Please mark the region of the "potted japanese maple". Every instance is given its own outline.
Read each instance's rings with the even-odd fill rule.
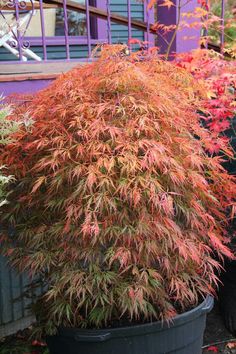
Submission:
[[[153,354],[163,353],[200,354],[206,314],[212,306],[212,295],[217,281],[216,270],[220,267],[213,255],[232,257],[226,245],[224,209],[232,204],[235,188],[234,180],[221,167],[217,157],[210,157],[204,152],[211,134],[199,125],[196,109],[201,103],[199,96],[201,89],[187,72],[171,64],[160,60],[154,55],[140,58],[136,55],[125,56],[122,46],[106,46],[98,61],[75,69],[62,76],[21,108],[28,111],[35,122],[30,132],[22,130],[14,136],[16,141],[1,153],[1,163],[9,163],[9,173],[16,175],[16,182],[12,184],[9,204],[5,206],[3,222],[15,226],[16,236],[12,243],[4,233],[8,255],[16,268],[41,277],[48,287],[36,306],[38,322],[47,338],[51,354],[112,354]],[[21,115],[19,107],[14,115]]]

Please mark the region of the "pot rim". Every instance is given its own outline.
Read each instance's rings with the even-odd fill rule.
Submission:
[[[96,329],[67,328],[61,327],[58,328],[58,334],[67,337],[72,337],[77,340],[82,341],[90,337],[94,339],[94,341],[103,341],[113,337],[135,336],[155,332],[166,330],[176,327],[180,326],[184,323],[190,322],[199,317],[204,316],[209,312],[210,312],[214,304],[214,300],[212,296],[208,295],[199,305],[194,308],[190,310],[177,315],[169,321],[155,321],[143,324],[132,325],[128,326],[120,327]]]

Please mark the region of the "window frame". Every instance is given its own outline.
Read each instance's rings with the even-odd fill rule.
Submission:
[[[99,24],[99,19],[94,16],[91,16],[90,19],[91,44],[96,44],[100,42],[101,42],[102,38],[99,38],[98,34],[99,34],[98,28]],[[45,42],[47,46],[55,46],[66,45],[65,36],[66,35],[62,36],[45,36]],[[87,37],[86,35],[80,36],[76,36],[68,35],[68,39],[69,45],[87,45],[88,41]],[[24,38],[25,40],[29,42],[31,46],[39,46],[43,45],[43,39],[42,35],[37,37],[33,36],[28,36]],[[97,1],[99,0],[89,0],[89,5],[92,6],[97,7]],[[104,38],[103,41],[105,41]]]

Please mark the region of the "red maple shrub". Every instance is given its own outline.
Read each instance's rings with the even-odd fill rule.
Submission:
[[[232,257],[226,245],[224,226],[227,221],[223,210],[232,205],[236,190],[233,177],[229,176],[220,165],[220,157],[210,157],[205,152],[205,145],[210,137],[210,132],[200,126],[196,109],[200,104],[199,93],[201,89],[191,76],[184,70],[150,55],[140,60],[136,54],[129,57],[125,56],[120,46],[104,47],[99,61],[75,69],[59,77],[55,82],[32,98],[27,105],[28,114],[35,121],[30,131],[23,129],[14,136],[15,140],[1,155],[1,163],[8,164],[10,173],[17,177],[11,189],[1,222],[14,225],[16,232],[14,242],[8,246],[6,253],[11,257],[14,265],[32,275],[39,274],[49,287],[40,301],[44,302],[40,310],[47,333],[51,333],[57,325],[72,326],[103,327],[124,320],[130,322],[166,319],[197,304],[204,295],[212,293],[217,280],[215,270],[220,267],[213,255]],[[15,109],[14,116],[20,116],[26,109],[20,106]],[[7,239],[6,231],[2,237]]]
[[[212,138],[211,144],[209,144],[208,149],[211,153],[218,153],[225,141],[224,132],[231,128],[233,119],[236,115],[236,70],[235,61],[224,60],[222,56],[212,51],[202,49],[178,55],[175,63],[189,72],[200,82],[204,82],[206,92],[206,96],[202,102],[202,114],[199,115],[205,122],[206,126],[210,129]]]

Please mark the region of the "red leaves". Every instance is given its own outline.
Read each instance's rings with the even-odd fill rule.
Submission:
[[[212,232],[208,231],[210,232],[207,233],[214,248],[214,249],[223,254],[227,257],[229,258],[233,258],[233,254],[232,253],[226,246],[222,244],[222,238],[221,238],[216,234]]]
[[[130,39],[129,40],[129,44],[139,44],[140,46],[141,42],[141,41],[137,39],[133,38],[132,38]]]
[[[200,50],[189,54],[189,53],[181,55],[177,59],[177,65],[183,67],[192,74],[206,87],[201,89],[207,93],[202,103],[202,108],[204,113],[201,118],[205,120],[207,126],[213,133],[212,140],[214,140],[214,135],[218,140],[220,134],[229,128],[231,124],[230,120],[235,116],[235,109],[234,104],[235,96],[234,92],[235,88],[236,73],[234,63],[229,62],[222,60],[222,58],[216,55],[215,56],[204,50]],[[211,153],[218,153],[221,146],[216,142],[212,142],[212,146],[208,148]]]
[[[31,193],[34,194],[46,180],[46,177],[44,176],[40,176],[36,181],[32,189]]]
[[[202,7],[206,9],[208,11],[210,7],[209,0],[198,0],[198,2],[201,6]]]
[[[218,347],[214,346],[209,346],[207,349],[208,352],[218,353],[219,351]]]
[[[227,343],[226,347],[230,349],[235,349],[236,347],[236,342],[234,341],[232,342]]]
[[[132,260],[132,258],[131,251],[126,248],[122,247],[119,247],[116,251],[114,255],[111,259],[111,263],[112,263],[116,260],[118,261],[120,265],[120,269],[125,269],[129,264],[133,263]]]
[[[135,297],[135,293],[133,289],[134,288],[130,288],[128,292],[131,299],[134,299]]]
[[[46,347],[46,343],[41,341],[35,340],[32,341],[32,346]]]

